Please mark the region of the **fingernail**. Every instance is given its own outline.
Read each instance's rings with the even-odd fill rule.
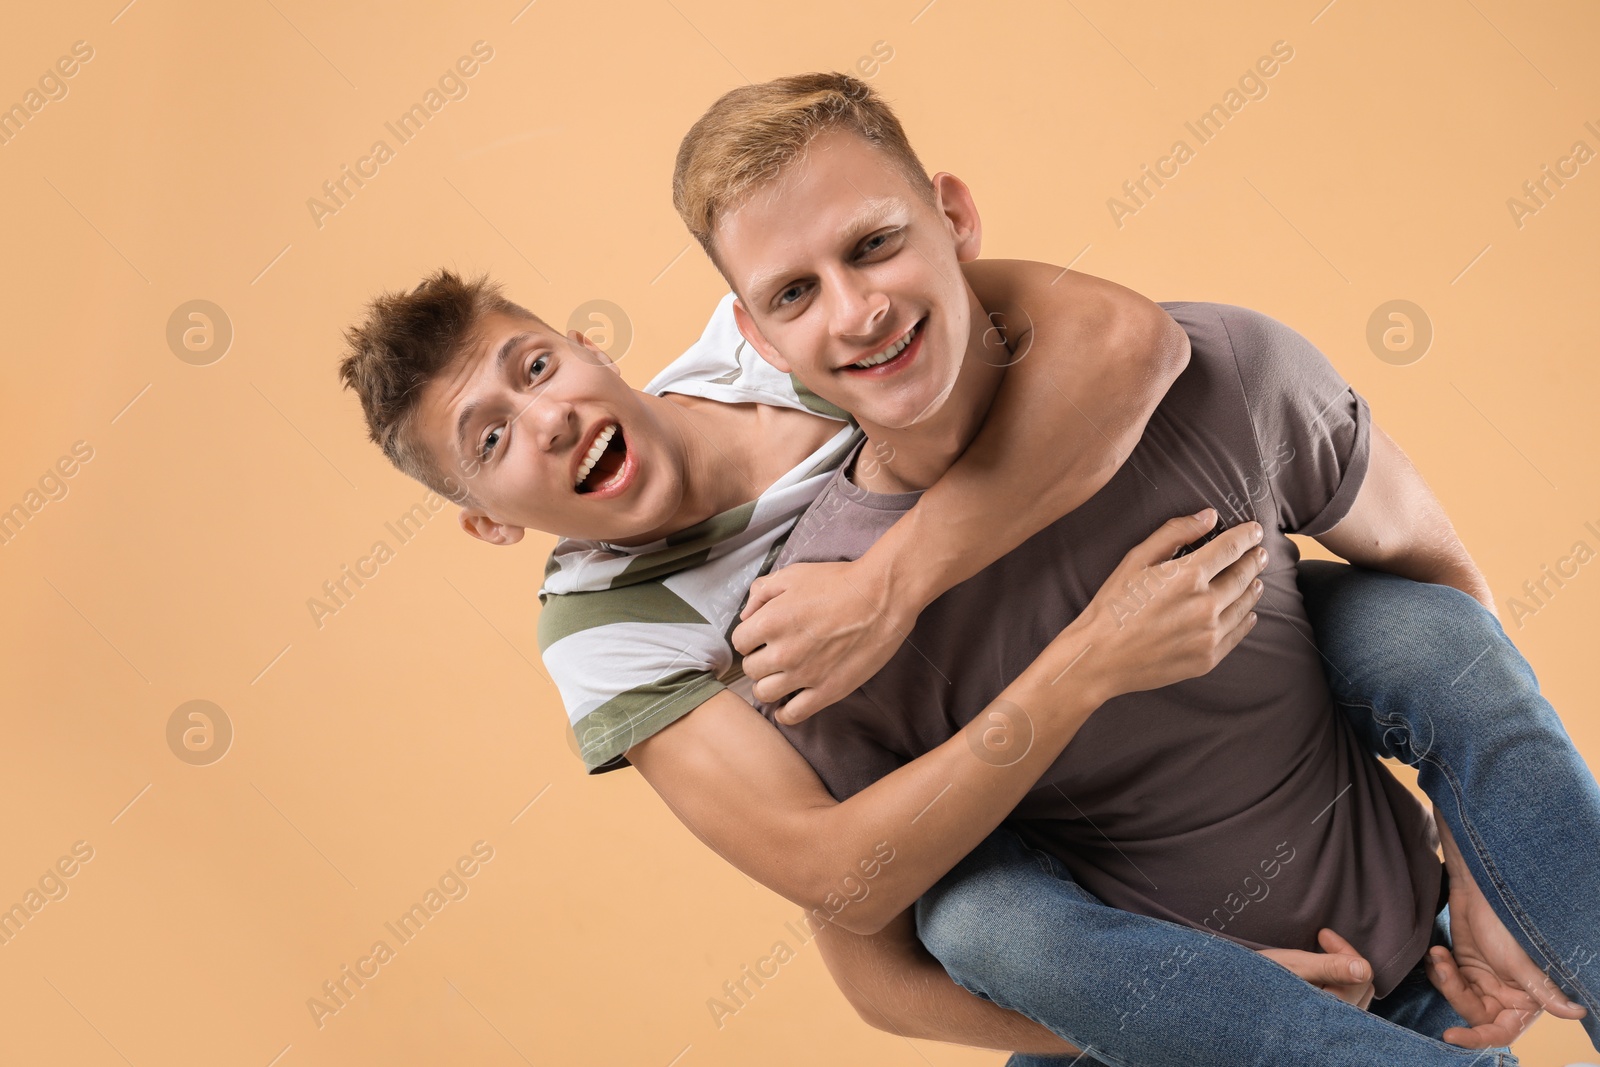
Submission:
[[[1352,961],[1349,966],[1349,969],[1352,977],[1358,980],[1365,980],[1367,976],[1366,969],[1366,965],[1360,961]]]

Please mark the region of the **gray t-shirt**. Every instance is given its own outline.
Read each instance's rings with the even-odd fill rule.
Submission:
[[[1205,677],[1112,699],[1097,710],[1007,821],[1031,844],[1060,857],[1083,887],[1111,906],[1211,930],[1249,946],[1317,950],[1316,932],[1326,925],[1343,935],[1374,964],[1377,995],[1386,995],[1424,954],[1440,901],[1441,871],[1431,814],[1362,746],[1332,701],[1295,578],[1298,548],[1284,535],[1325,533],[1349,512],[1366,473],[1370,441],[1369,408],[1314,346],[1287,326],[1257,312],[1220,303],[1162,303],[1192,339],[1192,360],[1158,407],[1129,459],[1095,497],[928,607],[901,649],[878,675],[836,705],[783,732],[841,800],[949,739],[1000,693],[1087,604],[1125,554],[1169,518],[1215,506],[1225,527],[1258,518],[1269,555],[1257,625],[1233,653]],[[869,494],[850,484],[851,460],[802,517],[774,566],[861,556],[919,496]]]

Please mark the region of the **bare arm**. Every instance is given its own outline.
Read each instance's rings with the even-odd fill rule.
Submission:
[[[796,903],[853,932],[874,933],[907,908],[996,827],[1041,777],[1091,713],[1111,695],[1154,688],[1208,672],[1249,631],[1257,592],[1252,583],[1264,561],[1257,523],[1241,524],[1180,561],[1171,555],[1212,526],[1216,514],[1186,516],[1169,521],[1125,557],[1090,604],[995,701],[953,737],[838,804],[779,731],[741,698],[725,691],[627,751],[627,756],[691,831],[736,867]],[[1132,581],[1155,591],[1132,624],[1118,616],[1115,603]],[[881,843],[894,852],[893,862],[877,862]],[[1148,580],[1145,571],[1157,568],[1160,579]]]
[[[690,830],[732,864],[784,896],[848,930],[871,934],[909,906],[995,827],[1035,783],[1098,704],[1088,671],[1051,691],[1050,679],[1070,661],[1037,662],[1002,693],[991,709],[1008,716],[1010,704],[1030,708],[1031,744],[1019,760],[1006,766],[980,758],[989,728],[1024,730],[1011,716],[997,723],[987,711],[946,742],[839,804],[803,758],[760,713],[732,693],[722,692],[686,716],[628,750],[629,759]],[[1059,644],[1088,647],[1080,629]],[[874,863],[888,846],[894,860]]]
[[[1028,1018],[974,995],[955,983],[916,937],[914,917],[909,910],[896,917],[877,935],[860,935],[832,926],[824,926],[816,940],[832,978],[863,1021],[873,1028],[908,1037],[1037,1055],[1076,1056],[1079,1049]]]
[[[1470,594],[1498,617],[1487,581],[1473,562],[1439,501],[1422,477],[1392,438],[1374,424],[1371,431],[1371,448],[1368,471],[1350,512],[1331,530],[1315,539],[1349,562],[1420,581],[1451,586]]]
[[[775,891],[846,930],[872,934],[918,898],[985,837],[1028,792],[1096,705],[1075,691],[1062,692],[1041,703],[1044,681],[1036,675],[1020,679],[1000,696],[1034,710],[1032,748],[1016,763],[1002,767],[976,757],[996,722],[984,712],[955,737],[839,804],[809,765],[769,721],[739,697],[725,691],[628,751],[628,758],[693,833],[729,862]],[[998,722],[1001,729],[1022,729],[1009,719]],[[895,857],[885,864],[878,858],[886,849]]]
[[[989,359],[1010,367],[983,429],[952,468],[858,562],[793,566],[754,583],[744,622],[732,636],[760,700],[772,701],[800,689],[781,714],[785,722],[797,722],[858,687],[886,664],[927,604],[1091,497],[1107,483],[1139,439],[1151,414],[1189,359],[1188,335],[1157,304],[1114,282],[1023,260],[966,263],[967,278],[997,326],[986,335]]]

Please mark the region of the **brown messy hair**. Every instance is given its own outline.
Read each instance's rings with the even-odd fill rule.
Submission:
[[[463,481],[446,473],[421,439],[415,421],[424,388],[448,369],[477,339],[478,326],[485,315],[498,312],[543,322],[529,311],[503,297],[500,286],[485,275],[466,279],[442,267],[409,291],[382,292],[370,301],[365,320],[344,330],[347,353],[338,366],[342,383],[360,398],[370,438],[399,470],[463,507],[473,501]],[[470,477],[476,470],[461,472]]]
[[[756,188],[774,180],[792,163],[801,158],[816,136],[839,128],[854,133],[885,153],[907,180],[931,201],[934,186],[890,106],[864,82],[844,73],[807,73],[735,88],[718,99],[693,126],[680,144],[673,177],[673,200],[680,217],[714,262],[713,234],[721,216],[738,205]]]

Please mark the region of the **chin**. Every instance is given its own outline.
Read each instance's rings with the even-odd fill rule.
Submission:
[[[957,385],[960,368],[956,368],[939,382],[920,383],[913,396],[898,398],[892,406],[886,405],[882,418],[871,420],[888,429],[899,430],[910,429],[937,417],[949,401]]]

